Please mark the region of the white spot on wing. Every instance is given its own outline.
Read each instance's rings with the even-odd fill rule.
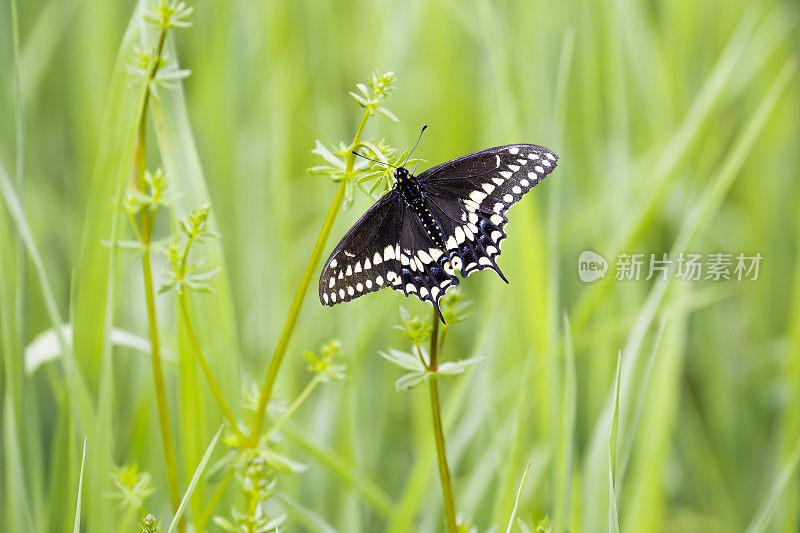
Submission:
[[[519,152],[519,148],[517,147],[513,147],[509,149],[509,153],[513,155],[517,155]]]
[[[455,228],[455,237],[458,244],[464,243],[465,239],[465,234],[462,228],[460,226]]]
[[[519,194],[521,193],[521,189],[520,187],[515,185],[512,189],[512,192],[515,194]]]
[[[513,196],[510,194],[505,194],[503,198],[504,201],[509,204],[513,202]]]
[[[503,171],[499,172],[500,175],[507,179],[511,177],[512,176],[512,172],[508,171]]]
[[[470,198],[475,202],[479,204],[481,203],[483,199],[487,196],[484,192],[475,190],[477,191],[472,191],[470,194]]]
[[[495,188],[495,186],[489,183],[484,183],[482,186],[483,190],[488,194],[490,194]]]

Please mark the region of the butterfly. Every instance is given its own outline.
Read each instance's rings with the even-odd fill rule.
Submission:
[[[456,269],[464,279],[474,272],[488,268],[493,270],[508,283],[497,264],[502,242],[506,237],[507,211],[556,167],[558,156],[543,146],[527,144],[512,144],[478,151],[452,160],[429,169],[416,176],[400,165],[394,172],[396,186],[380,198],[353,226],[334,249],[322,270],[319,282],[319,298],[323,305],[332,306],[387,287],[431,303],[443,323],[439,301],[448,289],[459,284]]]

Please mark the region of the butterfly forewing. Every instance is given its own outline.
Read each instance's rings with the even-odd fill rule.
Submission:
[[[336,247],[323,268],[319,282],[319,296],[322,304],[331,306],[337,303],[351,300],[366,293],[372,292],[396,282],[400,272],[400,262],[397,256],[403,223],[404,207],[402,199],[397,191],[390,191],[374,204],[355,224]]]
[[[505,237],[506,211],[555,168],[558,158],[553,152],[541,146],[525,144],[516,144],[497,147],[464,156],[425,171],[418,178],[420,186],[431,205],[431,209],[439,219],[447,239],[448,250],[458,248],[463,277],[485,268],[492,268],[505,280],[495,261],[500,252],[501,244]]]
[[[541,146],[525,144],[517,144],[497,147],[473,153],[432,168],[422,173],[418,178],[422,187],[428,192],[463,201],[470,200],[494,213],[503,214],[527,192],[537,184],[555,168],[558,158],[553,152]]]

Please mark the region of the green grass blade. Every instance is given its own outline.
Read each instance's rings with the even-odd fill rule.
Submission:
[[[80,533],[81,525],[81,511],[82,493],[86,452],[86,444],[89,437],[85,437],[84,439],[78,487],[76,501],[76,508],[73,531],[75,533]]]
[[[575,456],[575,440],[577,405],[575,354],[572,339],[572,331],[567,313],[563,312],[563,334],[564,338],[563,347],[564,356],[563,365],[563,377],[562,396],[560,402],[561,407],[558,446],[556,450],[557,458],[556,484],[557,488],[554,530],[557,532],[569,530],[570,504],[571,500],[573,472]]]
[[[614,406],[608,442],[609,493],[608,527],[610,532],[619,532],[619,521],[616,491],[617,443],[619,416],[620,378],[622,354],[622,350],[620,350],[618,355],[614,388]]]
[[[766,531],[771,517],[790,479],[795,473],[800,462],[800,439],[798,439],[793,451],[779,472],[764,500],[755,516],[747,528],[746,533],[759,533]]]
[[[510,517],[508,523],[506,530],[506,533],[511,533],[512,528],[514,524],[519,504],[523,489],[524,489],[528,474],[532,464],[529,460],[525,469],[521,480],[519,486]]]
[[[114,312],[114,246],[106,246],[105,242],[116,243],[119,230],[119,210],[109,208],[110,203],[116,206],[132,169],[138,121],[144,101],[145,83],[130,84],[131,78],[126,68],[133,46],[138,40],[141,29],[140,17],[145,0],[140,0],[133,12],[120,45],[108,94],[101,136],[93,171],[74,283],[74,352],[77,363],[84,374],[91,390],[96,390],[102,363],[103,352],[108,344],[108,332]]]
[[[3,395],[3,416],[2,435],[3,477],[5,484],[0,499],[4,501],[5,512],[4,519],[5,526],[9,531],[28,530],[33,528],[30,500],[22,454],[26,448],[22,445],[24,438],[22,434],[23,402],[26,383],[19,348],[19,330],[16,326],[16,296],[18,288],[14,282],[18,263],[15,259],[18,251],[12,239],[4,204],[0,201],[0,257],[4,258],[0,262],[0,349],[2,353],[4,386]]]
[[[45,303],[47,314],[53,328],[57,329],[59,342],[63,351],[67,353],[68,345],[61,331],[61,327],[63,323],[42,258],[33,237],[21,204],[7,173],[0,161],[0,194],[12,219],[15,223],[17,231],[34,266]]]
[[[173,533],[181,519],[189,500],[203,473],[207,466],[211,456],[222,433],[224,425],[219,428],[209,444],[195,471],[170,525],[168,529],[168,533]]]

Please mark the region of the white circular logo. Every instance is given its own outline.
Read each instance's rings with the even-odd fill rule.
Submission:
[[[578,259],[578,273],[580,278],[583,282],[590,283],[605,276],[608,269],[608,264],[605,258],[598,254],[590,250],[584,250],[580,255]]]

